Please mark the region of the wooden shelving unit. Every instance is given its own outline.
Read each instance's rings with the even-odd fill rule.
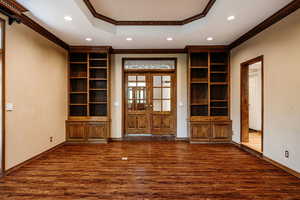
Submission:
[[[69,115],[66,126],[67,126],[67,142],[106,142],[110,134],[110,100],[110,47],[71,47],[69,54]]]
[[[229,101],[230,86],[229,77],[230,73],[229,64],[229,56],[227,50],[223,48],[202,48],[194,46],[188,48],[188,52],[189,60],[188,64],[189,68],[188,78],[189,82],[188,86],[189,108],[189,124],[190,142],[230,142],[232,133],[231,128],[231,122],[229,117],[230,113],[229,112],[230,108]]]

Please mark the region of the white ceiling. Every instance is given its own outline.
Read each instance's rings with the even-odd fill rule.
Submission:
[[[33,19],[70,45],[110,45],[114,48],[127,49],[154,49],[183,48],[187,45],[227,45],[267,18],[292,1],[293,0],[217,0],[217,1],[206,17],[182,26],[116,26],[100,20],[93,17],[82,0],[16,0],[32,12],[26,14]],[[67,15],[71,15],[74,21],[68,22],[63,19]],[[235,15],[236,19],[232,21],[227,21],[227,17],[231,15]],[[166,37],[173,37],[174,41],[167,41]],[[214,41],[207,41],[206,37],[213,37]],[[84,39],[88,37],[92,38],[91,43]],[[132,37],[133,41],[127,41],[126,37]]]
[[[201,13],[205,8],[208,4],[209,0],[120,0],[92,0],[90,1],[98,13],[116,20],[121,21],[162,21],[183,20]]]

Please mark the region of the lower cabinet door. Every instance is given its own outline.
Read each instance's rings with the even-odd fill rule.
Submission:
[[[227,142],[231,141],[232,135],[232,125],[230,121],[226,121],[224,122],[213,122],[212,125],[212,140],[218,141],[222,141]]]
[[[103,122],[104,123],[93,122],[89,122],[87,126],[87,139],[90,141],[106,140],[108,136],[108,128],[107,123]]]
[[[191,123],[191,141],[200,142],[209,142],[211,135],[211,123],[209,122],[199,122],[195,123]]]
[[[86,132],[85,123],[79,122],[68,122],[67,125],[67,141],[74,142],[82,142],[86,141]]]

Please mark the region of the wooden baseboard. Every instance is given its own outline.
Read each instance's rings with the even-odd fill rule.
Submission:
[[[231,141],[232,144],[240,148],[241,146],[242,145],[233,141]]]
[[[263,155],[263,153],[257,152],[244,145],[237,143],[233,141],[232,140],[232,144],[244,151],[245,151],[262,159],[279,168],[294,176],[298,178],[300,178],[300,173],[285,166],[271,159],[266,156]]]
[[[268,156],[263,156],[263,159],[268,162],[277,167],[285,171],[290,174],[295,176],[296,177],[300,179],[300,173],[287,167],[287,166],[281,164],[267,157]]]
[[[246,145],[242,144],[240,144],[240,148],[241,148],[245,151],[246,151],[251,154],[258,157],[262,158],[263,157],[263,153],[255,150],[251,148]]]
[[[109,139],[103,139],[103,140],[87,141],[67,141],[66,140],[65,145],[81,145],[88,144],[86,145],[91,144],[107,144],[109,141]]]
[[[221,144],[219,145],[224,144],[231,144],[231,142],[227,141],[201,141],[193,140],[189,140],[189,143],[192,144],[210,144],[214,145]]]
[[[33,161],[38,159],[55,150],[65,145],[66,142],[63,142],[53,147],[52,148],[41,153],[23,162],[5,171],[4,176],[8,175],[13,172],[19,169]]]
[[[123,137],[123,141],[132,142],[143,142],[160,141],[175,141],[175,136],[173,135],[154,135],[150,136],[127,136]]]
[[[237,143],[233,141],[231,143],[237,147],[243,150],[244,151],[245,151],[251,154],[260,158],[262,158],[263,154],[262,152],[259,152],[253,149],[252,149],[245,145],[238,143]]]
[[[111,142],[119,142],[123,141],[123,138],[109,138],[108,141]]]
[[[175,140],[178,141],[189,142],[191,140],[187,137],[181,138],[176,137]]]

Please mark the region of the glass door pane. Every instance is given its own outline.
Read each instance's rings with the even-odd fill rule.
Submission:
[[[145,111],[147,107],[147,91],[146,76],[144,75],[131,75],[126,79],[128,80],[127,89],[127,107],[128,111]]]
[[[171,82],[171,75],[153,75],[153,91],[152,89],[153,95],[152,93],[153,111],[155,112],[171,112],[171,99],[172,95]]]

